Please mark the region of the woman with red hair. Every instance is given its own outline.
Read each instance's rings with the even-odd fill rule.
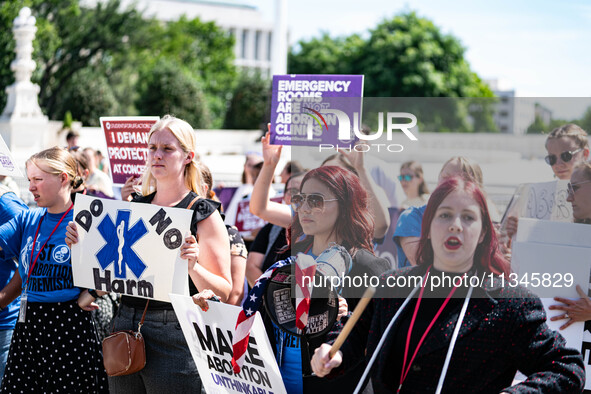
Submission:
[[[299,193],[291,196],[291,205],[295,214],[292,225],[287,231],[287,241],[293,255],[304,253],[315,258],[334,244],[343,246],[352,257],[352,266],[347,276],[351,278],[377,277],[390,268],[388,262],[374,255],[372,245],[374,230],[374,224],[368,205],[368,197],[357,176],[350,171],[336,166],[323,166],[310,171],[303,178]],[[290,338],[290,334],[274,325],[273,329],[274,335],[270,335],[271,342],[278,355],[278,361],[288,393],[309,392],[318,392],[328,389],[334,392],[346,392],[351,390],[351,385],[358,380],[364,368],[358,368],[351,374],[328,385],[325,381],[312,376],[302,378],[302,363],[309,363],[309,359],[305,359],[298,339]],[[341,294],[345,299],[352,311],[364,289],[344,285]],[[324,339],[320,339],[316,344],[310,344],[310,354]]]
[[[548,328],[544,311],[539,298],[523,288],[503,282],[500,275],[508,273],[508,265],[498,250],[498,244],[489,214],[485,196],[475,183],[454,176],[442,183],[431,196],[424,215],[417,259],[418,264],[383,276],[381,287],[339,352],[329,359],[330,345],[324,344],[317,349],[312,361],[312,367],[317,376],[337,376],[351,369],[366,357],[371,358],[370,365],[378,361],[370,374],[375,393],[396,392],[582,392],[585,376],[582,358],[578,350],[566,348],[564,338]],[[510,385],[518,369],[528,378],[515,387]]]

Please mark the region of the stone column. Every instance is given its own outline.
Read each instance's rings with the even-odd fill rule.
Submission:
[[[16,42],[16,58],[11,64],[11,69],[15,75],[15,82],[5,89],[8,95],[7,104],[0,117],[0,134],[11,151],[20,168],[24,168],[25,160],[34,153],[42,149],[48,128],[48,118],[44,116],[38,103],[39,86],[29,81],[36,65],[32,59],[33,41],[37,29],[35,25],[36,19],[31,15],[31,11],[27,6],[20,10],[19,15],[15,18],[12,31]]]

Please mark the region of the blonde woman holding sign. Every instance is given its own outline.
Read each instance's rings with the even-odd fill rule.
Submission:
[[[69,248],[64,241],[67,223],[72,220],[73,212],[70,193],[83,182],[77,174],[77,162],[66,150],[56,147],[35,154],[25,163],[30,184],[29,189],[40,208],[24,211],[0,227],[0,246],[5,256],[19,257],[19,269],[11,281],[0,293],[0,306],[4,307],[21,293],[21,308],[11,346],[5,375],[2,384],[2,393],[29,392],[86,392],[91,393],[108,392],[107,378],[103,365],[100,347],[90,313],[79,308],[76,303],[81,291],[73,283]]]
[[[230,250],[227,232],[217,208],[219,203],[202,198],[202,181],[200,169],[195,157],[196,143],[193,129],[186,121],[167,115],[152,127],[149,136],[146,170],[142,182],[142,196],[134,197],[134,202],[155,204],[162,206],[184,208],[190,207],[194,211],[191,226],[191,233],[181,247],[181,258],[188,259],[191,295],[201,290],[211,289],[226,302],[231,290]],[[111,393],[130,393],[134,392],[151,393],[176,392],[181,393],[201,393],[201,384],[197,370],[171,304],[166,302],[150,301],[142,331],[146,345],[146,367],[135,374],[108,378]],[[136,330],[146,303],[145,299],[123,296],[120,310],[114,320],[115,330]],[[96,308],[93,303],[96,293],[84,291],[80,303],[83,308]],[[68,239],[72,242],[78,242],[75,223],[68,226]]]

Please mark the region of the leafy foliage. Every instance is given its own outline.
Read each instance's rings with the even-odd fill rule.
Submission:
[[[269,80],[264,79],[257,73],[252,74],[248,72],[244,72],[241,76],[239,81],[234,91],[226,116],[224,124],[224,128],[231,129],[254,129],[261,128],[266,129],[266,122],[270,118],[269,113],[270,108],[271,84]]]
[[[187,71],[182,71],[181,67],[174,61],[161,58],[155,64],[146,66],[140,71],[138,87],[139,98],[136,103],[141,115],[158,115],[171,114],[185,120],[195,128],[206,128],[210,127],[209,111],[206,104],[204,95],[200,85]]]
[[[85,68],[75,73],[68,81],[63,89],[63,93],[58,101],[56,101],[55,113],[58,118],[66,119],[69,111],[71,113],[70,122],[72,117],[80,120],[83,124],[91,126],[100,126],[99,119],[102,116],[113,116],[119,114],[117,102],[110,85],[104,76],[95,72],[90,68]]]
[[[365,37],[356,34],[346,37],[331,38],[328,34],[308,41],[302,41],[290,52],[288,65],[289,73],[298,74],[364,74],[364,97],[415,97],[444,98],[470,97],[474,98],[493,97],[492,91],[470,68],[464,57],[464,49],[458,39],[449,34],[445,34],[429,20],[418,16],[413,12],[408,12],[383,21]],[[425,101],[405,101],[407,113],[421,112],[419,119],[421,129],[436,131],[497,131],[492,118],[492,100],[449,100],[431,101],[426,105],[438,111],[425,110]]]
[[[99,1],[94,8],[82,8],[77,0],[8,0],[0,3],[0,23],[8,30],[21,7],[29,5],[37,19],[37,28],[33,56],[38,66],[31,79],[41,87],[39,101],[43,110],[52,120],[61,117],[67,109],[86,124],[95,124],[99,120],[88,121],[96,114],[89,112],[89,107],[70,99],[86,89],[90,94],[96,85],[92,78],[78,78],[76,86],[71,80],[83,70],[91,70],[102,82],[107,81],[111,91],[101,104],[115,98],[117,115],[132,115],[148,113],[148,109],[136,106],[147,101],[139,97],[138,87],[142,84],[139,71],[155,67],[162,71],[161,59],[178,59],[173,63],[179,75],[178,79],[186,82],[191,87],[183,90],[183,95],[187,94],[187,89],[202,92],[194,99],[204,108],[198,116],[201,124],[213,123],[221,126],[236,77],[235,67],[233,63],[233,37],[213,23],[205,23],[197,19],[189,20],[185,18],[169,23],[162,23],[154,19],[143,18],[141,12],[131,7],[123,10],[120,0]],[[15,55],[12,34],[2,34],[0,38],[0,105],[4,106],[6,99],[3,87],[10,85],[14,80],[9,65]],[[167,98],[156,114],[162,114],[162,107],[178,108],[175,97]],[[196,103],[189,103],[188,108],[194,108]],[[213,119],[203,115],[213,113]]]

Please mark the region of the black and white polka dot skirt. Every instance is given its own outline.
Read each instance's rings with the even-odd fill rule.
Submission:
[[[80,309],[75,301],[56,303],[27,303],[26,323],[17,323],[14,331],[5,373],[1,388],[1,393],[108,393],[107,377],[103,366],[102,351],[90,313]]]

